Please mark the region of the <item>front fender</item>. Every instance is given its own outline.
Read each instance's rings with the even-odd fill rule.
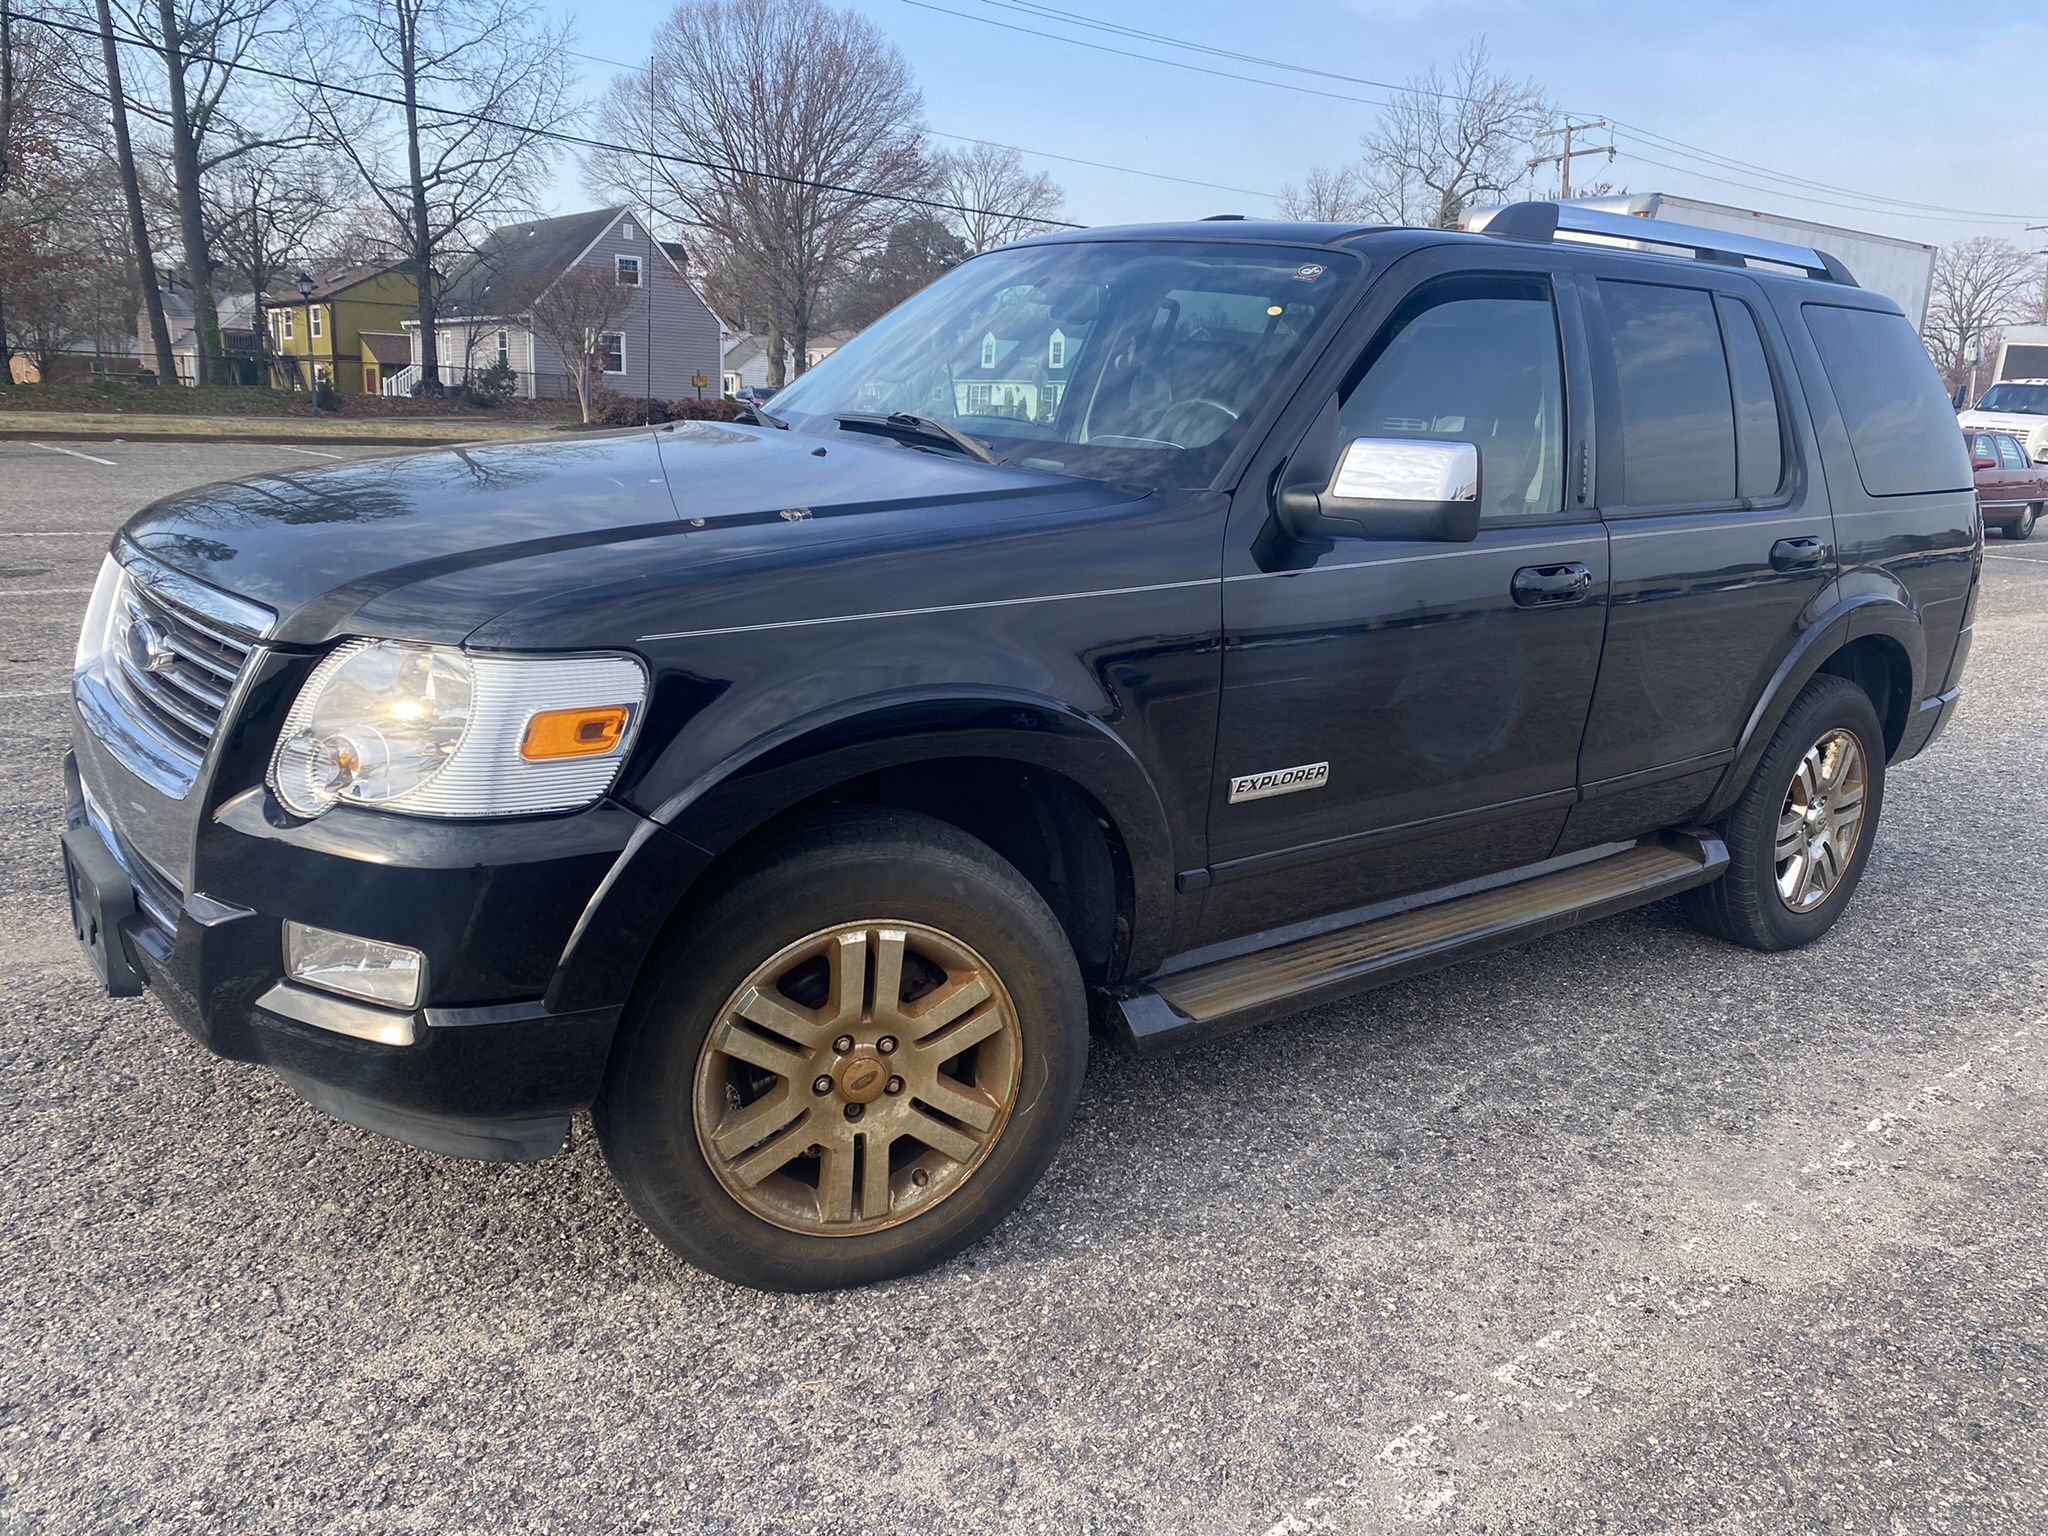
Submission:
[[[737,844],[777,815],[835,786],[882,770],[947,759],[991,758],[1061,775],[1087,795],[1112,825],[1127,855],[1133,900],[1134,964],[1169,933],[1175,855],[1166,810],[1148,772],[1127,743],[1096,717],[1053,699],[1020,690],[913,691],[848,703],[794,720],[730,755],[647,811],[651,819],[713,858]]]

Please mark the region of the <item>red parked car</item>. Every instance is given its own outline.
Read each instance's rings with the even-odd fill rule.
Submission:
[[[1977,429],[1965,429],[1963,434],[1971,454],[1977,498],[1986,529],[1999,528],[2007,538],[2019,540],[2029,538],[2048,501],[2048,465],[2033,462],[2018,439],[2011,434]]]

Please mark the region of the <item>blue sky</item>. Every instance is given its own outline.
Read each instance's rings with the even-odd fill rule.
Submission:
[[[2023,223],[2048,223],[2048,189],[2036,190],[2048,161],[2048,126],[2027,61],[2048,55],[2048,13],[2006,7],[1993,26],[1965,26],[1929,3],[1637,5],[1517,0],[1045,0],[1061,9],[1218,47],[1396,83],[1433,64],[1448,65],[1471,37],[1485,35],[1497,65],[1536,81],[1563,106],[1631,124],[1614,164],[1581,160],[1573,174],[1606,177],[1633,190],[1679,193],[1934,242],[1982,232],[2048,245]],[[1065,26],[981,0],[930,0],[958,16],[896,0],[851,0],[903,50],[923,91],[930,129],[1243,188],[1217,192],[1032,156],[1067,191],[1069,217],[1088,224],[1272,209],[1266,196],[1314,164],[1348,160],[1377,114],[1373,105],[1209,77],[989,25],[998,21],[1371,99],[1384,90],[1281,73]],[[628,0],[595,11],[574,7],[582,51],[637,60],[669,4]],[[1640,138],[1643,131],[1840,190],[1795,187]],[[2000,217],[1869,206],[1867,194]],[[585,202],[570,166],[556,182],[561,208]],[[585,85],[594,95],[615,71],[589,63]],[[1986,62],[1987,37],[2007,66]]]

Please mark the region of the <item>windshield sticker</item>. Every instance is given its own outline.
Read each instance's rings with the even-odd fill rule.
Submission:
[[[1322,264],[1309,263],[1299,266],[1293,275],[1295,281],[1314,282],[1324,274],[1326,267]]]

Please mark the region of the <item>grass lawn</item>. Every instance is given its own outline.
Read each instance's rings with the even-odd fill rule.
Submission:
[[[456,393],[418,399],[401,395],[342,395],[339,409],[315,413],[306,393],[284,389],[200,389],[61,383],[0,387],[0,432],[56,432],[47,422],[90,422],[99,433],[112,421],[131,437],[152,431],[144,422],[165,422],[153,430],[206,436],[232,436],[256,422],[271,430],[312,428],[321,434],[436,438],[502,436],[503,428],[516,428],[522,437],[541,428],[575,421],[575,402],[570,399],[511,399],[491,409],[472,405]]]

